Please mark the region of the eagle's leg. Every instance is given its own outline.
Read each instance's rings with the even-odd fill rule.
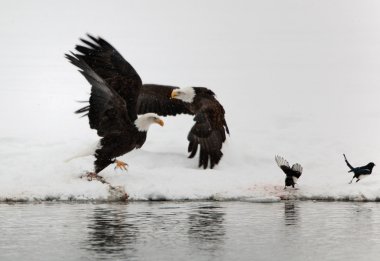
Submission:
[[[119,168],[119,169],[127,171],[128,164],[122,161],[115,159],[114,163],[116,163],[116,165],[114,169]]]
[[[88,180],[88,181],[97,180],[103,183],[107,183],[105,179],[97,174],[96,172],[88,172],[86,173],[80,177],[83,178],[84,178]]]
[[[355,177],[356,176],[354,176],[348,184],[351,184],[353,180]]]

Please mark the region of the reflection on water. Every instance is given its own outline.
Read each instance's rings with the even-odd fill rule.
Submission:
[[[294,201],[285,201],[284,204],[284,215],[285,225],[288,226],[296,225],[298,221],[298,210]]]
[[[241,202],[133,202],[126,204],[71,204],[57,203],[0,205],[0,260],[53,260],[198,260],[300,260],[355,260],[378,261],[380,256],[380,203],[322,202],[286,201],[266,204]]]
[[[195,244],[199,249],[210,250],[216,250],[219,246],[223,245],[225,230],[223,222],[225,213],[224,213],[222,208],[213,204],[209,206],[202,206],[189,213],[188,220],[189,227],[188,232],[189,238],[191,243]]]
[[[100,254],[110,254],[115,257],[127,257],[127,250],[131,250],[133,252],[134,249],[132,245],[136,242],[138,233],[138,227],[133,223],[128,222],[127,214],[124,208],[106,208],[103,207],[99,208],[95,208],[92,215],[89,218],[89,224],[87,225],[88,231],[88,236],[84,247],[88,250],[96,252]]]

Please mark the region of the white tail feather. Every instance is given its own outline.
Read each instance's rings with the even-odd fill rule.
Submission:
[[[92,155],[94,155],[95,151],[101,147],[100,144],[100,142],[98,142],[93,146],[91,146],[87,148],[78,154],[69,158],[63,161],[66,163],[70,162],[70,161],[75,159]]]

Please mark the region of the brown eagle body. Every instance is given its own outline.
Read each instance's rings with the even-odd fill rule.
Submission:
[[[122,98],[125,103],[125,118],[129,120],[129,123],[133,123],[137,118],[137,114],[154,113],[164,116],[181,114],[181,113],[193,115],[195,123],[188,135],[189,145],[188,149],[190,158],[195,156],[200,146],[199,166],[205,168],[209,166],[212,168],[219,162],[223,154],[221,150],[223,142],[227,139],[225,133],[229,131],[224,116],[225,112],[221,104],[216,100],[215,95],[211,90],[203,87],[192,87],[184,92],[189,91],[192,95],[191,100],[181,100],[181,95],[182,89],[172,86],[149,84],[142,84],[141,78],[132,66],[120,55],[118,51],[102,38],[96,38],[88,35],[91,41],[81,39],[85,46],[77,45],[76,49],[80,54],[67,55],[69,60],[85,72],[91,71],[102,79],[104,84],[109,87],[114,95]],[[91,98],[90,105],[78,110],[78,112],[85,112],[89,111],[90,123],[91,128],[97,129],[100,136],[107,127],[107,124],[115,124],[110,121],[104,121],[103,128],[99,128],[99,115],[93,116],[95,120],[91,120]],[[103,139],[102,143],[107,144],[110,151],[103,153],[109,155],[119,154],[118,149],[111,147],[116,145],[112,145],[114,138]],[[142,146],[141,140],[145,140],[145,136],[140,138],[135,138],[141,142],[135,144],[131,141],[123,141],[132,146]],[[96,159],[100,167],[111,161],[109,160],[104,160],[102,156],[102,160]],[[118,117],[123,118],[121,110],[118,110]],[[104,155],[99,150],[96,155]],[[82,69],[81,64],[85,64],[86,68]],[[140,135],[135,133],[132,136],[136,137]],[[132,129],[127,130],[132,135]]]
[[[117,133],[111,133],[102,138],[100,142],[100,148],[95,151],[95,155],[96,159],[94,163],[95,165],[95,173],[98,173],[109,165],[115,162],[114,158],[125,154],[129,152],[134,149],[138,149],[142,147],[145,142],[147,133],[138,131],[136,128],[131,128],[129,131]]]
[[[84,113],[88,115],[90,127],[97,130],[97,134],[102,137],[99,144],[99,148],[95,151],[94,155],[96,159],[94,163],[95,167],[95,173],[98,173],[116,160],[117,166],[125,169],[125,163],[114,159],[136,148],[140,148],[145,143],[148,128],[151,123],[159,123],[162,127],[163,123],[155,114],[146,114],[137,119],[136,106],[137,99],[142,85],[141,79],[136,72],[112,46],[100,38],[96,39],[89,35],[93,42],[82,40],[89,47],[81,46],[75,47],[81,54],[66,54],[66,57],[71,63],[79,68],[82,74],[92,86],[89,105],[80,109],[75,113]]]
[[[190,153],[189,158],[194,158],[200,146],[199,163],[199,167],[207,168],[209,165],[211,169],[219,162],[223,155],[221,150],[223,144],[226,139],[226,131],[229,135],[229,130],[225,118],[225,112],[223,106],[216,100],[214,92],[204,87],[190,87],[194,92],[192,102],[187,102],[172,96],[174,92],[180,92],[180,88],[173,86],[150,84],[144,84],[138,97],[137,110],[138,114],[153,112],[163,116],[182,114],[186,114],[195,115],[194,119],[195,123],[191,129],[187,137],[189,142],[188,151]]]

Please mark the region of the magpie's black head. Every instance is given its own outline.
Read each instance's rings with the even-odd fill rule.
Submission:
[[[366,165],[372,170],[375,165],[373,162],[370,162],[370,163]]]
[[[285,186],[293,186],[294,185],[294,181],[292,177],[291,176],[287,176],[285,180]]]

